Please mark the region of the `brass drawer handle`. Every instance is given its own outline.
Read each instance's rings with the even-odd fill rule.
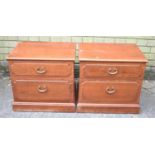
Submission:
[[[112,75],[116,75],[118,73],[118,69],[116,68],[111,68],[111,66],[108,70],[108,74]]]
[[[36,71],[38,74],[42,74],[46,73],[46,71],[44,67],[38,67],[36,70]]]
[[[110,94],[114,94],[116,91],[117,90],[113,87],[107,87],[106,89],[106,93]]]
[[[39,85],[37,90],[39,91],[37,92],[43,93],[47,92],[47,88],[44,84],[44,86]]]

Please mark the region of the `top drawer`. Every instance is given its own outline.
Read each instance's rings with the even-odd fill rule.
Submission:
[[[43,77],[47,76],[59,78],[65,78],[72,77],[73,79],[73,70],[74,70],[73,66],[73,62],[53,62],[47,61],[49,62],[35,61],[12,61],[14,62],[10,62],[10,70],[12,74],[12,75],[17,76],[36,76]]]
[[[137,78],[139,79],[143,78],[144,70],[145,65],[140,63],[114,63],[108,62],[110,63],[98,62],[81,62],[80,65],[80,78],[82,79],[86,78],[93,79],[100,79],[98,78],[110,80],[111,79],[123,79],[121,80]]]

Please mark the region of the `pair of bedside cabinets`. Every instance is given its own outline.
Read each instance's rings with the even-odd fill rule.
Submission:
[[[79,82],[78,87],[75,87],[74,73],[75,55],[76,44],[72,43],[61,43],[39,42],[24,42],[18,44],[16,48],[9,54],[8,58],[14,99],[13,104],[13,111],[44,111],[67,112],[76,112],[113,113],[139,113],[140,109],[140,105],[139,102],[141,89],[145,67],[147,61],[136,45],[132,44],[122,44],[100,43],[83,43],[79,44]]]

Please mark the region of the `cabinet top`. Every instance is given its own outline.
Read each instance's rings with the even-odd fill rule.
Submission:
[[[13,49],[10,53],[7,59],[10,60],[75,60],[75,50],[76,48],[74,43],[70,43],[56,42],[22,42],[17,44],[16,48]]]
[[[140,50],[137,45],[133,44],[125,44],[107,43],[81,43],[79,46],[79,61],[101,61],[124,62],[147,62],[147,60],[144,56],[142,52]]]

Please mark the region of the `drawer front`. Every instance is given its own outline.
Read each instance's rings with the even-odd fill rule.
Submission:
[[[108,79],[122,79],[139,78],[143,78],[143,76],[144,66],[140,64],[120,63],[87,63],[89,64],[82,63],[80,66],[80,71],[81,69],[80,76],[82,78],[87,78],[91,79],[95,78]]]
[[[90,81],[86,81],[88,82],[84,82],[80,83],[80,92],[79,97],[80,103],[118,103],[138,103],[138,101],[140,90],[140,83],[134,82],[114,82]]]
[[[23,76],[42,76],[59,77],[68,77],[73,76],[73,66],[72,62],[14,62],[10,64],[10,69],[12,74],[16,76],[20,75]]]
[[[74,88],[74,87],[73,83],[66,81],[42,81],[44,82],[38,81],[17,81],[13,83],[13,85],[14,97],[15,101],[34,102],[59,102],[73,102]]]

